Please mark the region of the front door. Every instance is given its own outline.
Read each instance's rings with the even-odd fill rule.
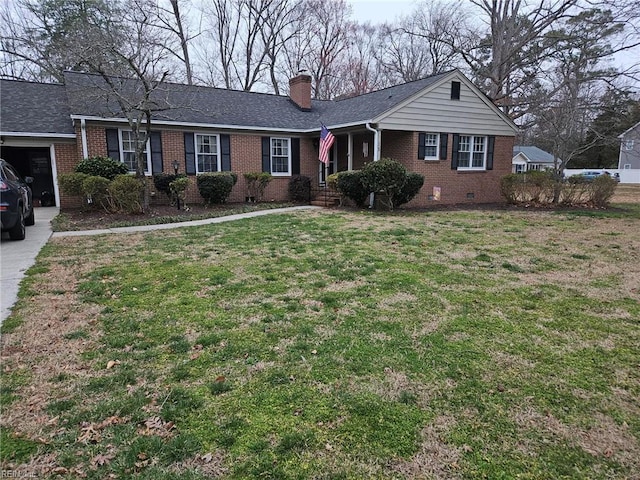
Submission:
[[[337,172],[336,168],[337,162],[336,163],[337,151],[337,142],[334,142],[333,146],[329,152],[329,163],[325,164],[319,161],[319,186],[325,186],[327,176]]]

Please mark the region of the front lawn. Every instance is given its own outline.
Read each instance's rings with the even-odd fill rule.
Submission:
[[[142,478],[146,479],[263,478],[327,479],[368,478],[577,478],[633,478],[640,469],[640,207],[628,205],[610,214],[582,215],[548,212],[458,210],[384,215],[368,212],[310,211],[143,234],[52,239],[28,274],[17,308],[2,329],[2,469],[47,478]]]

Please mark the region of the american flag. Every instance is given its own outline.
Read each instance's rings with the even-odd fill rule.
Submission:
[[[327,165],[329,161],[329,151],[335,140],[334,135],[329,131],[325,125],[322,125],[321,130],[320,142],[319,151],[319,161]]]

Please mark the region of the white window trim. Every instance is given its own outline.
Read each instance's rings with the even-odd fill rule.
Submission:
[[[631,164],[624,164],[623,169],[626,170],[630,170],[631,168]]]
[[[488,140],[488,136],[476,135],[460,134],[459,137],[470,137],[470,148],[469,167],[461,167],[458,159],[458,165],[457,169],[465,171],[486,171],[487,160]],[[479,167],[473,167],[473,150],[476,137],[477,138],[484,138],[483,166]],[[459,159],[460,150],[458,145],[458,157]]]
[[[289,137],[270,137],[270,167],[271,175],[274,176],[284,177],[291,176],[292,166],[292,139]],[[273,172],[273,140],[286,140],[288,143],[288,167],[287,172]]]
[[[196,175],[206,173],[215,173],[213,172],[203,172],[199,170],[198,161],[198,150],[197,135],[210,136],[216,137],[217,146],[218,154],[217,152],[216,166],[217,170],[215,172],[222,172],[221,161],[221,151],[220,136],[219,134],[203,132],[194,132],[194,141],[195,157],[195,161]]]
[[[436,160],[440,160],[440,134],[435,132],[425,132],[425,145],[423,145],[425,148],[425,156],[423,160],[428,161]],[[428,135],[435,135],[436,139],[436,152],[435,156],[427,156],[426,153],[426,148],[429,147],[433,147],[433,145],[427,145],[426,142],[426,136]]]
[[[634,139],[626,139],[628,140],[624,140],[624,150],[630,151],[628,150],[633,150],[634,144]]]
[[[147,168],[145,172],[145,176],[151,176],[152,174],[151,152],[150,143],[150,135],[147,138],[146,144]],[[120,160],[124,164],[124,154],[123,143],[122,132],[132,132],[132,129],[118,129],[119,148]],[[129,173],[136,173],[135,169],[134,171],[130,170]]]

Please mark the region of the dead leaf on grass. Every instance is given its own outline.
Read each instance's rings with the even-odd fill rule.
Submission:
[[[175,424],[172,422],[166,422],[159,417],[155,416],[144,421],[142,425],[138,428],[137,433],[144,436],[158,436],[162,438],[167,438],[172,436],[175,429]]]

